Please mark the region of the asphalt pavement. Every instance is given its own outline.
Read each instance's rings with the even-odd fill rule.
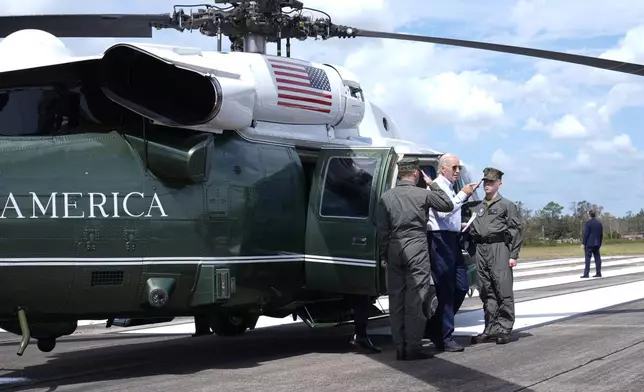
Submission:
[[[630,285],[644,281],[639,260],[632,257],[612,260],[604,270],[605,278],[580,280],[579,261],[544,263],[537,268],[518,269],[516,299],[527,311],[528,304],[555,298],[550,313],[562,313],[557,304],[567,307],[566,315],[554,321],[522,323],[527,326],[515,332],[516,341],[504,346],[489,344],[470,346],[466,335],[456,339],[467,346],[464,353],[438,353],[434,359],[410,362],[395,362],[395,355],[387,329],[388,319],[371,323],[372,339],[385,350],[382,354],[367,355],[353,351],[348,343],[353,327],[313,330],[300,323],[262,327],[236,338],[205,337],[193,338],[190,320],[178,320],[158,326],[139,327],[134,330],[97,325],[81,327],[74,335],[60,339],[55,350],[50,353],[38,352],[34,341],[22,357],[16,356],[19,337],[0,332],[0,390],[105,392],[110,391],[279,391],[503,391],[640,391],[644,388],[644,293],[636,300],[585,312],[583,297],[597,303],[602,290],[624,288],[623,299],[635,298]],[[475,296],[467,300],[459,322],[480,309],[480,300]],[[560,283],[566,275],[570,282],[549,285],[545,279]],[[544,315],[522,314],[524,321]],[[612,271],[632,271],[622,275]]]

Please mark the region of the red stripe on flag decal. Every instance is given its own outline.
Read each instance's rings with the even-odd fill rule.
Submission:
[[[299,104],[289,103],[278,101],[278,105],[280,106],[294,108],[306,110],[315,111],[325,113],[330,113],[330,109],[325,109]]]
[[[298,60],[291,60],[267,58],[272,75],[276,82],[278,95],[277,102],[278,106],[286,107],[298,110],[305,110],[323,113],[330,113],[333,102],[333,95],[331,91],[331,85],[325,69],[317,68]]]

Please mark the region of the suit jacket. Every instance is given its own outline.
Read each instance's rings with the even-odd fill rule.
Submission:
[[[584,247],[591,247],[596,246],[601,247],[602,243],[603,235],[603,227],[601,223],[596,218],[592,218],[585,223],[584,232],[583,243]]]

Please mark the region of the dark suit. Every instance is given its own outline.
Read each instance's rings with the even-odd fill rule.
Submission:
[[[596,218],[592,218],[585,223],[583,241],[585,253],[585,263],[584,276],[588,276],[590,268],[590,264],[591,254],[594,258],[595,262],[596,276],[601,276],[601,258],[599,250],[601,248],[603,236],[603,226]]]

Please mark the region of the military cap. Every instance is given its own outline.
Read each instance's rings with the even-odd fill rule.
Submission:
[[[418,158],[412,157],[408,158],[404,158],[397,162],[398,167],[399,171],[408,172],[408,171],[412,171],[416,169],[419,169],[419,162]]]
[[[487,180],[491,180],[493,181],[502,179],[502,177],[504,174],[501,170],[489,167],[483,170],[483,175],[484,173],[483,179]]]

